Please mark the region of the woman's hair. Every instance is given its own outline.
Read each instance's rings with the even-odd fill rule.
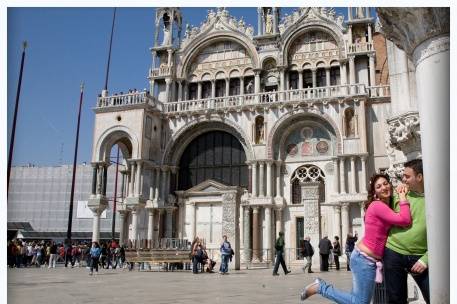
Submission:
[[[391,184],[389,176],[386,174],[374,174],[370,179],[369,186],[369,190],[367,198],[367,201],[365,201],[364,206],[364,210],[366,211],[371,203],[375,200],[377,200],[375,192],[375,185],[376,181],[380,178],[382,178],[386,179],[389,184]],[[390,202],[391,204],[392,198],[392,197],[391,195]]]

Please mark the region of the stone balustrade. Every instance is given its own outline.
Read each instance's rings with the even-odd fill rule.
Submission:
[[[374,51],[374,47],[372,42],[362,42],[364,43],[359,43],[349,44],[347,47],[347,54],[353,54],[369,52]]]
[[[124,94],[115,94],[110,96],[102,97],[97,97],[97,103],[96,108],[119,107],[124,106],[144,104],[148,104],[162,108],[160,102],[146,91],[140,92],[135,92]]]
[[[213,110],[226,110],[254,106],[272,104],[283,105],[289,103],[308,101],[313,102],[317,100],[343,97],[361,95],[367,95],[370,97],[390,97],[390,87],[387,85],[381,86],[367,87],[363,84],[355,84],[351,85],[341,85],[300,89],[282,91],[264,92],[253,94],[248,94],[200,99],[165,103],[162,103],[145,91],[104,97],[97,98],[97,108],[118,107],[123,106],[143,104],[149,104],[157,107],[165,113],[178,113]]]
[[[172,71],[171,67],[167,66],[163,66],[158,68],[150,69],[149,74],[150,77],[160,77],[171,76]]]

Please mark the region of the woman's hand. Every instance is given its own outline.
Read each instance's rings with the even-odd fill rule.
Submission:
[[[406,194],[408,193],[409,189],[407,185],[403,184],[399,184],[396,189],[396,190],[399,195],[400,201],[406,201]]]

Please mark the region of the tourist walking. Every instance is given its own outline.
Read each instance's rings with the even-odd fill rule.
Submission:
[[[339,241],[339,237],[337,236],[334,237],[333,248],[333,256],[336,268],[336,270],[339,270],[340,268],[339,257],[341,254],[341,246]]]
[[[303,244],[302,252],[301,252],[304,257],[304,258],[306,261],[306,265],[302,268],[304,273],[305,271],[306,273],[306,269],[308,269],[308,273],[313,273],[312,268],[311,270],[312,264],[312,258],[314,254],[314,249],[310,242],[310,237],[308,236],[306,237],[305,238]]]
[[[354,248],[355,244],[358,239],[358,236],[356,231],[353,237],[352,233],[350,233],[347,234],[345,249],[345,254],[347,258],[347,271],[350,271],[350,257]]]
[[[384,253],[384,247],[387,240],[388,232],[392,225],[407,226],[411,224],[411,217],[409,203],[406,199],[407,187],[403,186],[397,188],[400,198],[400,213],[395,213],[390,207],[392,200],[392,188],[388,176],[383,174],[376,174],[371,178],[368,198],[364,206],[365,212],[365,235],[361,242],[356,245],[351,256],[351,265],[353,277],[353,287],[351,292],[345,292],[337,289],[333,286],[318,278],[311,284],[305,287],[300,296],[302,301],[317,293],[337,303],[347,303],[368,304],[371,300],[376,282],[382,282],[382,265],[381,260]]]
[[[233,250],[231,247],[230,241],[229,243],[226,235],[223,235],[223,241],[221,244],[220,249],[221,259],[221,263],[219,273],[225,275],[223,274],[227,274],[228,270],[228,264],[231,259],[233,255]],[[211,261],[208,262],[211,264]]]
[[[329,269],[329,256],[333,247],[330,241],[329,239],[328,241],[328,236],[324,236],[320,241],[318,247],[319,245],[320,263],[320,271],[328,271]]]
[[[93,242],[90,251],[91,260],[90,271],[89,275],[92,275],[93,273],[94,267],[96,275],[98,272],[99,260],[101,253],[101,249],[98,243],[99,242]]]
[[[48,268],[54,268],[56,267],[57,255],[57,246],[54,241],[51,241],[51,243],[49,251],[50,252],[49,263]]]
[[[408,295],[407,288],[407,276],[409,272],[418,285],[426,302],[430,304],[429,287],[428,260],[425,207],[424,186],[424,178],[423,173],[422,160],[416,159],[405,163],[402,181],[406,187],[410,190],[407,194],[406,198],[410,203],[412,221],[412,225],[402,228],[398,227],[394,227],[390,230],[383,259],[385,270],[385,281],[388,299],[388,304],[406,303]],[[398,211],[402,201],[401,197],[395,197],[393,207],[394,210]]]
[[[285,275],[286,275],[292,271],[288,271],[284,260],[284,251],[285,247],[284,234],[281,230],[279,233],[279,237],[277,239],[275,243],[276,257],[275,265],[273,271],[273,276],[279,276],[278,271],[280,263],[282,267]]]

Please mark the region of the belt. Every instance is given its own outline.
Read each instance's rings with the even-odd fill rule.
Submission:
[[[375,282],[378,283],[382,283],[383,281],[383,276],[382,271],[383,265],[381,261],[382,260],[378,260],[370,256],[366,253],[362,251],[361,251],[356,245],[354,249],[357,251],[367,259],[375,263],[376,265],[376,271]]]

